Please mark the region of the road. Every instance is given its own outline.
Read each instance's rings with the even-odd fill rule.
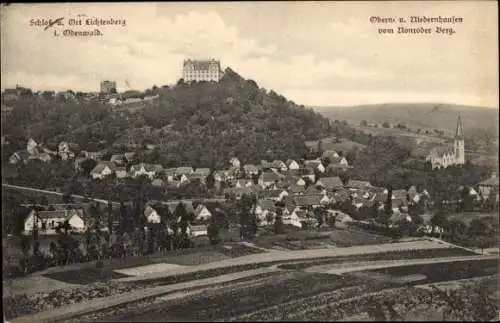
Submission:
[[[63,196],[65,194],[58,192],[52,191],[34,188],[14,185],[8,184],[2,184],[3,187],[11,189],[28,191],[59,196]],[[200,198],[198,199],[183,199],[181,200],[183,203],[196,201],[211,202],[224,202],[227,200],[224,198]],[[73,194],[71,196],[72,198],[82,200],[86,199],[108,205],[108,200],[96,198],[87,197],[80,195]],[[112,205],[119,206],[120,202],[111,201]]]

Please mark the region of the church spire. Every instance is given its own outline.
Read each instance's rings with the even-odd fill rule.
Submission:
[[[457,140],[462,140],[464,139],[463,132],[462,122],[459,114],[458,118],[456,131],[455,138]]]

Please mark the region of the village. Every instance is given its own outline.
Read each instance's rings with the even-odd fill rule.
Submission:
[[[324,227],[331,223],[338,227],[345,227],[356,222],[362,225],[379,221],[391,228],[406,227],[418,216],[422,219],[415,224],[414,231],[423,234],[442,234],[444,229],[432,221],[432,198],[426,188],[412,186],[408,189],[389,190],[385,187],[375,187],[368,181],[347,179],[345,175],[350,166],[342,151],[326,150],[317,152],[317,158],[309,160],[263,161],[258,165],[244,164],[236,157],[229,159],[227,169],[194,168],[186,165],[175,168],[165,168],[160,164],[149,164],[137,160],[133,151],[120,154],[110,154],[106,151],[79,151],[76,145],[62,141],[56,150],[50,150],[30,138],[25,150],[14,153],[9,160],[10,164],[28,163],[36,159],[48,164],[54,157],[73,164],[76,169],[82,171],[81,164],[91,159],[95,165],[87,176],[93,181],[100,181],[105,179],[144,178],[156,187],[167,190],[173,187],[178,188],[194,181],[213,187],[214,197],[224,201],[239,201],[246,196],[254,197],[251,213],[256,217],[258,228],[274,227],[278,220],[282,225],[302,229]],[[67,222],[71,231],[82,234],[91,227],[96,228],[94,221],[81,206],[46,206],[32,210],[25,220],[23,235],[32,235],[34,230],[41,235],[57,235],[59,229]],[[164,202],[152,200],[145,202],[142,214],[146,226],[170,223],[162,218],[174,215],[179,204],[183,204],[186,213],[192,215],[187,224],[186,232],[190,237],[207,236],[214,209],[204,205],[202,197],[197,200]],[[492,178],[467,189],[472,201],[478,205],[490,198],[495,198],[498,204],[498,184],[493,173]],[[382,222],[378,214],[386,213],[389,206],[391,215]],[[112,231],[103,220],[101,230]],[[172,233],[172,228],[167,224],[160,227]],[[115,230],[119,227],[116,217],[112,219]],[[238,214],[242,210],[234,209],[233,213]],[[167,216],[163,214],[166,205]],[[179,223],[181,218],[172,221]]]

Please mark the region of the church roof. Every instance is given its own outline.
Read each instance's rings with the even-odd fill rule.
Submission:
[[[454,152],[452,148],[450,147],[435,147],[431,149],[430,154],[430,155],[434,156],[438,156],[440,157],[446,154],[454,154]]]
[[[456,132],[455,137],[455,139],[463,140],[464,139],[463,130],[462,122],[460,116],[458,116]]]

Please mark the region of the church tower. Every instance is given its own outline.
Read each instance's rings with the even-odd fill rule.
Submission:
[[[464,140],[463,129],[461,119],[459,115],[458,118],[456,132],[454,142],[454,148],[455,162],[457,165],[461,165],[465,164],[465,155]]]

